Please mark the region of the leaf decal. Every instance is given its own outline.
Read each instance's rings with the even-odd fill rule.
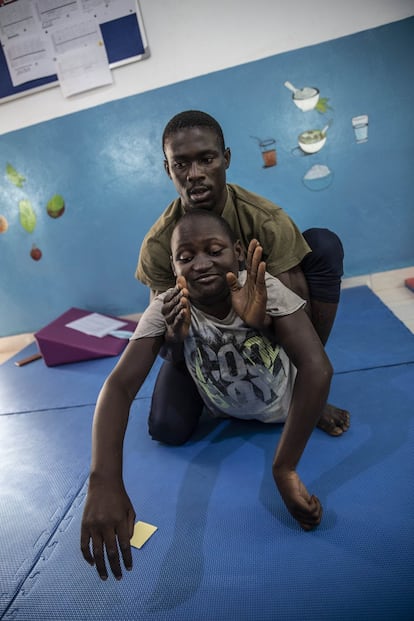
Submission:
[[[315,107],[316,110],[322,114],[327,112],[327,110],[333,110],[333,108],[329,105],[328,100],[329,102],[329,98],[324,97],[320,97]]]
[[[24,176],[19,173],[10,163],[7,163],[6,168],[6,175],[10,182],[17,186],[21,188],[26,180]]]
[[[22,226],[27,232],[31,233],[35,229],[36,223],[36,215],[33,209],[30,201],[26,199],[19,201],[20,222]]]

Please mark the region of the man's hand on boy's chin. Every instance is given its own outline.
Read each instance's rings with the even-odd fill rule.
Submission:
[[[274,478],[279,491],[286,506],[291,514],[299,523],[302,528],[307,531],[311,530],[319,525],[321,521],[323,512],[321,503],[316,496],[310,495],[295,470],[291,470],[286,472],[274,472]]]
[[[188,290],[186,285],[186,281],[183,276],[179,276],[176,283],[176,287],[168,292],[165,297],[162,309],[162,313],[166,321],[168,327],[165,336],[166,343],[182,343],[188,335],[191,319],[191,315]]]

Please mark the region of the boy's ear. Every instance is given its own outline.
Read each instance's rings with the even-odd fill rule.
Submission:
[[[234,245],[234,251],[238,261],[239,267],[240,270],[244,269],[245,264],[245,260],[244,251],[241,243],[240,240],[237,240]]]

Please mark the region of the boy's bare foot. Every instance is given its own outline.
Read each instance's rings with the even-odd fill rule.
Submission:
[[[350,415],[348,411],[341,409],[327,403],[316,426],[330,435],[335,436],[341,435],[349,429],[350,425]]]

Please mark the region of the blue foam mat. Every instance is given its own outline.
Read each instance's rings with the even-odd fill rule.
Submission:
[[[80,405],[95,404],[100,390],[104,381],[114,367],[120,356],[117,356],[66,364],[48,368],[41,359],[21,367],[17,367],[14,362],[37,352],[37,345],[33,343],[24,349],[11,359],[0,366],[0,415],[7,414],[66,407],[75,407]],[[159,367],[162,359],[157,359],[139,394],[143,398],[150,396]]]
[[[327,346],[327,351],[337,373],[414,361],[414,337],[407,328],[403,325],[368,287],[357,287],[343,291],[336,322]],[[41,359],[21,368],[15,366],[14,362],[37,351],[37,346],[33,343],[12,359],[0,366],[0,414],[4,414],[62,407],[69,407],[95,403],[98,394],[103,382],[116,363],[118,356],[48,368]],[[138,397],[146,398],[151,395],[152,387],[162,361],[158,358]]]
[[[368,287],[362,286],[343,290],[335,323],[326,348],[328,354],[333,364],[336,373],[386,366],[414,361],[414,337],[408,328],[401,322],[394,315]]]
[[[73,410],[47,411],[0,417],[1,448],[0,453],[0,517],[1,551],[0,582],[1,586],[0,613],[4,612],[40,556],[50,552],[50,540],[56,528],[64,523],[66,514],[88,476],[90,460],[90,438],[93,407],[81,407]]]
[[[67,526],[56,531],[46,558],[41,557],[3,618],[12,621],[96,619],[103,621],[275,621],[311,621],[412,619],[413,604],[413,530],[414,504],[413,485],[414,395],[412,391],[414,364],[335,375],[331,394],[336,402],[352,410],[352,427],[342,438],[332,438],[316,429],[303,455],[299,470],[310,491],[317,494],[325,507],[322,525],[312,533],[303,533],[287,512],[274,486],[270,466],[282,427],[235,421],[216,422],[204,420],[192,442],[182,447],[165,447],[150,440],[145,429],[149,400],[136,400],[125,444],[125,484],[137,511],[137,518],[155,524],[159,529],[141,550],[134,550],[134,568],[120,583],[111,578],[105,584],[83,560],[79,550],[79,531],[85,489],[80,493],[67,514]],[[21,515],[21,527],[27,527],[27,519]]]

